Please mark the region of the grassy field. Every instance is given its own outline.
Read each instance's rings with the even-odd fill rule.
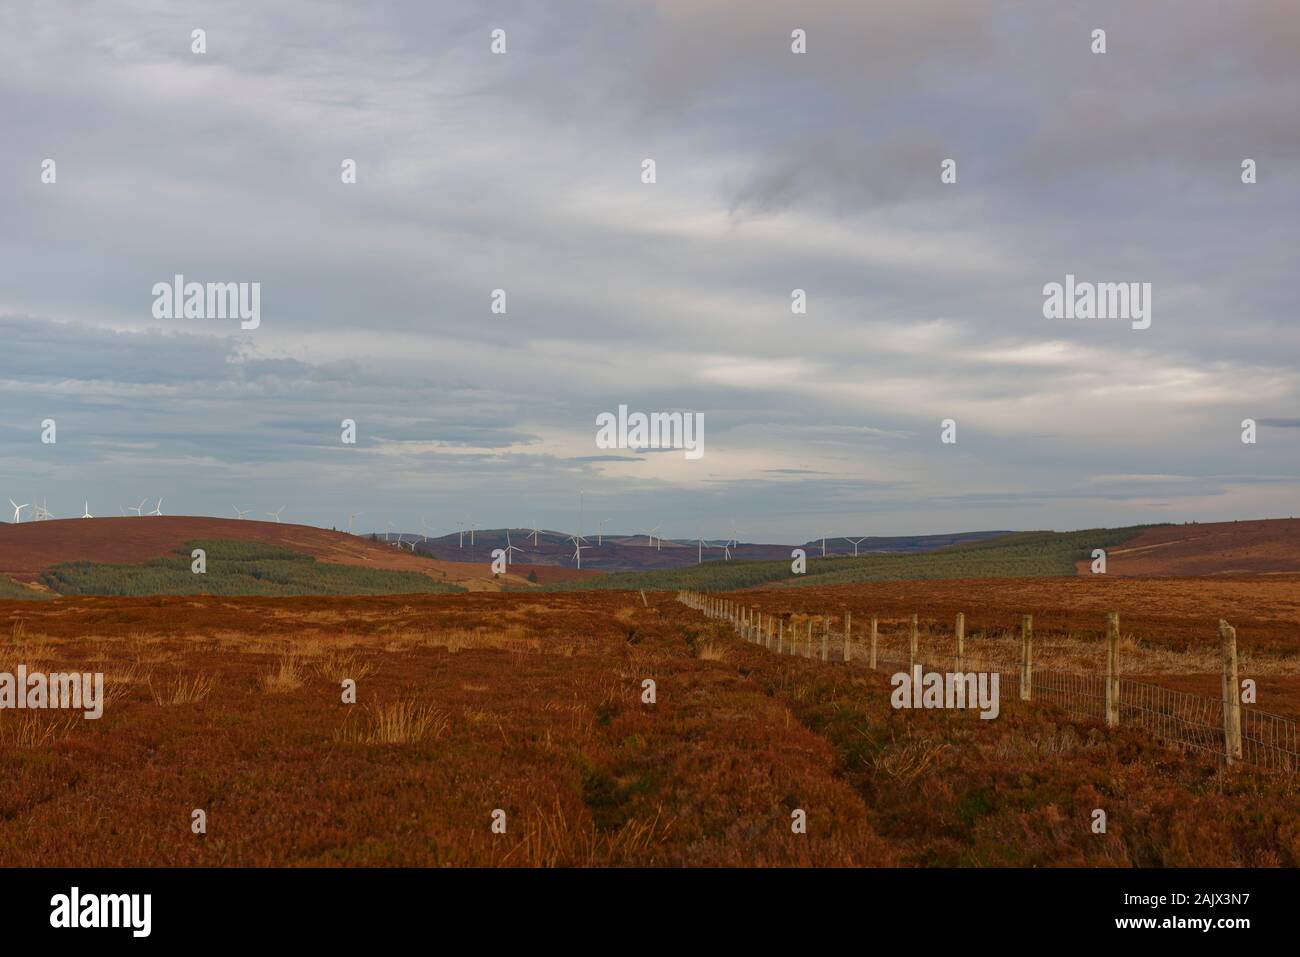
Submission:
[[[80,561],[59,564],[41,573],[41,583],[58,594],[119,596],[152,595],[292,596],[299,595],[361,595],[423,593],[453,593],[465,590],[460,586],[436,581],[421,573],[321,562],[312,557],[281,547],[254,541],[226,540],[195,540],[187,543],[178,555],[134,564],[119,564]],[[197,548],[206,551],[207,573],[197,574],[191,570],[191,551]]]
[[[777,584],[797,587],[893,580],[1020,578],[1076,575],[1075,562],[1090,557],[1094,548],[1110,548],[1129,540],[1150,526],[1135,526],[1126,528],[1085,530],[1072,532],[1027,532],[915,554],[828,558],[808,558],[806,574],[793,575],[790,560],[759,562],[709,562],[677,569],[611,575],[592,581],[554,583],[546,588],[555,591],[592,588],[718,591]]]
[[[25,586],[5,576],[0,576],[0,599],[35,600],[48,599],[50,595]]]
[[[1245,769],[1225,772],[1209,759],[1164,748],[1135,729],[1112,731],[1004,693],[1000,717],[984,722],[970,712],[894,710],[885,674],[766,652],[666,596],[602,591],[566,594],[275,598],[69,598],[43,603],[0,602],[0,669],[102,670],[110,692],[103,719],[88,721],[54,712],[0,712],[0,860],[11,866],[182,865],[684,865],[1223,866],[1300,864],[1296,778]],[[1292,689],[1299,670],[1296,580],[1101,582],[1086,578],[1001,582],[917,582],[751,592],[754,603],[771,607],[874,609],[890,621],[889,641],[906,611],[940,622],[957,606],[968,614],[971,654],[999,658],[1016,611],[1035,611],[1043,665],[1064,667],[1095,648],[1091,629],[1103,608],[1124,615],[1125,653],[1144,668],[1195,678],[1205,649],[1184,644],[1226,608],[1251,609],[1263,618],[1239,620],[1246,671],[1258,675],[1264,702]],[[1091,833],[1093,809],[1108,813],[1107,834]],[[207,834],[191,833],[191,813],[207,811]],[[357,681],[356,704],[341,701],[341,681]],[[807,812],[807,834],[790,830],[795,810]],[[645,679],[656,681],[657,702],[642,702]],[[506,812],[506,834],[490,830],[497,809]]]

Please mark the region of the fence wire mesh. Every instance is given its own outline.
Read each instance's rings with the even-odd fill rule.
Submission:
[[[1120,675],[1118,681],[1119,726],[1140,728],[1167,745],[1207,753],[1222,762],[1226,756],[1224,700],[1191,693]],[[1300,772],[1300,721],[1245,705],[1241,709],[1242,761],[1258,766],[1290,772]],[[856,628],[847,649],[844,631],[827,630],[823,616],[805,613],[784,617],[784,634],[780,641],[781,652],[812,659],[869,666],[870,639]],[[1032,670],[1032,701],[1051,704],[1080,719],[1106,721],[1106,675],[1036,668]],[[878,634],[876,670],[887,673],[908,672],[910,654],[905,646],[900,655],[897,632],[886,636]],[[737,626],[737,631],[775,653],[779,640],[767,632],[774,624],[764,611],[761,623],[756,620]],[[1004,693],[1019,695],[1020,673],[1018,664],[980,660],[982,670],[999,670]],[[922,646],[917,660],[926,670],[955,669],[955,649],[944,656]],[[678,598],[689,606],[710,613],[703,596],[685,592]],[[711,616],[727,619],[719,610]]]

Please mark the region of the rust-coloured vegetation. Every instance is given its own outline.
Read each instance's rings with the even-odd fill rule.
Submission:
[[[99,722],[59,712],[0,712],[0,860],[9,866],[146,865],[1091,865],[1296,865],[1300,860],[1296,778],[1248,769],[1224,770],[1201,755],[1172,751],[1130,728],[1112,732],[1004,693],[1000,718],[984,722],[971,712],[893,711],[886,674],[768,653],[663,594],[597,592],[345,598],[86,598],[0,604],[0,671],[15,665],[105,672],[109,702]],[[1106,610],[1121,611],[1128,655],[1196,682],[1217,616],[1236,616],[1244,659],[1258,663],[1262,694],[1287,694],[1297,672],[1295,583],[1261,578],[1217,582],[893,582],[844,588],[744,593],[761,607],[814,614],[852,607],[858,628],[873,611],[893,628],[914,610],[935,623],[964,610],[970,654],[997,660],[1020,611],[1034,612],[1040,648],[1064,661],[1091,654]],[[808,834],[790,833],[793,810],[807,811]],[[207,811],[207,834],[191,833],[191,812]],[[1089,828],[1096,808],[1107,811],[1107,834]],[[342,703],[342,682],[357,683],[357,704]],[[657,703],[642,703],[645,678],[656,681]],[[495,809],[506,811],[506,834],[490,830]],[[937,626],[924,639],[943,642]]]

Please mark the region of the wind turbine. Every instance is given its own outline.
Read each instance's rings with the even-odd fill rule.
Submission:
[[[355,512],[353,513],[349,513],[348,530],[349,534],[353,534],[353,527],[355,518],[363,514],[362,512]]]
[[[573,557],[577,560],[577,568],[581,569],[581,552],[583,548],[590,548],[591,546],[582,544],[580,536],[570,537],[569,541],[575,543],[575,552]]]
[[[826,537],[822,535],[821,557],[826,558]]]
[[[131,507],[127,507],[127,511],[135,511],[138,517],[143,516],[143,509],[147,499],[142,499],[138,506]]]
[[[656,540],[655,535],[659,530],[661,526],[657,525],[643,533],[647,535],[648,540],[647,547],[654,547]]]
[[[536,547],[538,544],[538,536],[540,529],[536,527],[532,527],[531,533],[534,539],[534,546]]]
[[[860,543],[866,540],[866,538],[855,540],[847,538],[843,540],[850,542],[854,547],[854,557],[858,557],[858,547]]]
[[[697,551],[697,564],[702,564],[702,552],[704,545],[703,539],[697,539],[698,544]]]
[[[420,521],[423,532],[423,540],[426,544],[429,538],[428,534],[429,528],[425,518],[421,517]]]
[[[280,509],[270,512],[264,513],[273,518],[275,523],[279,524],[281,520],[280,515],[286,507],[282,505]]]
[[[385,542],[389,541],[391,537],[391,533],[393,526],[392,520],[386,520],[386,525]]]
[[[85,519],[93,518],[88,509],[88,499],[84,504],[83,514],[82,518]]]
[[[154,510],[149,513],[152,516],[162,516],[161,505],[164,498],[160,497],[156,505]]]
[[[30,503],[26,503],[21,505],[17,504],[11,497],[9,501],[14,508],[14,524],[20,523],[21,520],[20,515],[22,509],[30,507]]]
[[[464,526],[464,522],[458,522],[459,533],[458,542],[458,548],[463,548],[463,540],[465,528]]]
[[[243,520],[244,516],[252,510],[241,510],[236,506],[232,506],[232,508],[237,514],[237,520]]]
[[[605,524],[610,520],[608,519],[604,519],[599,522],[598,545],[603,545],[603,528]]]
[[[523,550],[517,547],[513,546],[511,542],[509,530],[507,528],[506,533],[507,542],[506,555],[506,561],[507,565],[511,564],[511,552],[516,551],[522,552]]]

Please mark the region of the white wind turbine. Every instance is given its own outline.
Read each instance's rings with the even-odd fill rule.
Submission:
[[[603,545],[603,531],[604,525],[608,523],[609,519],[604,519],[599,522],[598,541],[598,545]]]
[[[656,533],[660,530],[660,526],[657,525],[643,533],[646,534],[648,540],[647,547],[654,547],[656,543]]]
[[[148,499],[142,499],[138,506],[131,507],[127,507],[127,510],[136,512],[137,516],[140,517],[144,515],[143,508]]]
[[[267,512],[265,514],[273,519],[276,524],[281,523],[281,514],[287,506],[282,505],[278,510]]]
[[[821,543],[822,541],[821,550],[821,557],[826,558],[826,537],[822,535]]]
[[[534,546],[537,547],[538,543],[538,536],[540,532],[540,529],[534,526],[531,530],[530,534],[531,534],[534,540]]]
[[[458,522],[459,533],[458,534],[458,548],[463,548],[463,541],[465,529],[464,522]]]
[[[349,513],[348,528],[348,533],[353,535],[353,530],[355,518],[363,514],[362,512]]]
[[[511,564],[511,553],[515,551],[522,551],[524,550],[512,545],[509,531],[507,528],[506,533],[507,542],[506,555],[506,561],[507,565]]]
[[[160,497],[155,507],[156,508],[147,514],[154,516],[162,516],[161,505],[164,498]]]
[[[36,506],[34,520],[40,521],[52,519],[54,517],[46,506],[44,499],[41,504]]]
[[[241,510],[236,506],[232,506],[232,508],[237,514],[237,520],[243,520],[244,516],[252,510]]]
[[[429,527],[425,518],[421,517],[420,521],[423,532],[423,540],[426,544],[429,539]]]
[[[858,557],[858,547],[860,543],[866,540],[865,536],[864,538],[856,540],[844,538],[844,540],[853,544],[854,548],[854,557]]]
[[[391,537],[391,533],[393,526],[392,520],[386,520],[386,525],[385,542],[389,541]]]
[[[81,518],[85,519],[94,518],[89,512],[88,505],[88,500],[84,502],[83,515]]]
[[[14,510],[14,524],[20,523],[21,519],[20,514],[22,509],[30,507],[30,503],[25,503],[20,505],[10,498],[9,501]]]
[[[591,546],[582,544],[580,536],[575,536],[568,539],[575,544],[575,552],[573,557],[577,560],[577,568],[581,569],[581,552],[583,548],[590,548]]]

